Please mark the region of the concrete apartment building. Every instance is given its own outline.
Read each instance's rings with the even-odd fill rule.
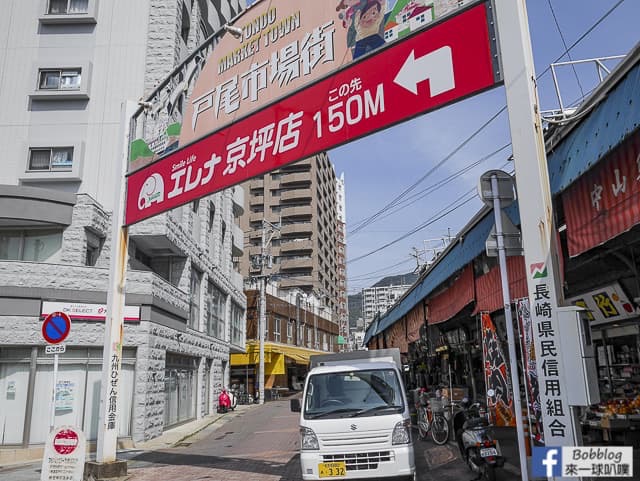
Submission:
[[[0,175],[0,438],[0,461],[10,461],[11,448],[39,449],[48,434],[53,362],[41,333],[43,315],[65,310],[73,320],[65,354],[60,355],[55,412],[56,425],[78,425],[92,441],[97,435],[106,295],[109,270],[111,218],[118,201],[114,186],[120,171],[120,103],[145,98],[188,54],[246,5],[243,0],[4,0],[0,26],[0,140],[4,163]],[[246,307],[242,278],[232,259],[242,254],[243,238],[236,219],[243,212],[244,194],[239,186],[202,199],[130,227],[130,235],[123,352],[119,394],[119,437],[139,442],[159,435],[168,427],[212,412],[219,388],[229,380],[229,353],[244,351]]]
[[[362,313],[364,321],[365,330],[374,318],[379,314],[383,314],[390,307],[412,286],[410,285],[391,285],[387,286],[382,286],[366,288],[362,290]]]
[[[339,300],[338,265],[337,246],[338,242],[337,219],[338,214],[336,188],[336,175],[327,153],[321,153],[242,184],[245,194],[245,212],[240,218],[240,226],[245,233],[246,247],[240,260],[240,271],[245,278],[260,274],[260,266],[254,260],[261,254],[263,219],[272,224],[280,224],[279,232],[268,243],[266,254],[270,260],[264,270],[264,274],[276,275],[281,289],[296,289],[311,293],[324,299],[336,323]]]

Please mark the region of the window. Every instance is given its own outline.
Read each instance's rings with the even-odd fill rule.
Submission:
[[[47,260],[60,251],[62,244],[62,231],[55,229],[34,229],[32,230],[0,230],[0,259],[5,260],[12,260],[41,262]]]
[[[69,14],[87,13],[89,0],[49,0],[47,12],[54,15]]]
[[[39,90],[80,90],[81,82],[81,68],[76,68],[74,69],[45,69],[39,70]]]
[[[190,15],[186,5],[183,2],[182,8],[181,31],[181,37],[185,44],[187,44],[189,36],[190,28]]]
[[[226,303],[226,295],[211,282],[208,284],[207,295],[207,334],[222,340],[226,340],[226,325],[225,321]]]
[[[200,304],[201,286],[202,274],[194,267],[192,267],[190,291],[190,306],[189,327],[195,329],[199,329],[200,311]]]
[[[281,325],[281,319],[279,318],[274,318],[274,333],[273,331],[274,336],[273,337],[275,342],[280,342],[281,340],[281,329],[280,331]]]
[[[185,257],[169,256],[160,256],[152,258],[148,265],[152,270],[154,272],[174,286],[178,286],[179,284],[182,273],[185,263]]]
[[[209,214],[209,218],[208,231],[211,233],[213,230],[215,218],[216,209],[215,205],[212,201],[209,203],[210,207]]]
[[[236,304],[232,302],[231,305],[231,343],[237,346],[243,346],[244,342],[243,317],[244,311],[241,307]]]
[[[287,342],[288,344],[292,344],[293,342],[293,321],[289,321],[288,323],[287,321]]]
[[[54,148],[31,148],[29,151],[29,160],[28,171],[71,171],[73,166],[73,155],[74,151],[73,147],[56,147]]]
[[[86,233],[87,246],[86,250],[85,265],[90,266],[95,266],[99,257],[103,243],[104,239],[93,233],[87,230]]]

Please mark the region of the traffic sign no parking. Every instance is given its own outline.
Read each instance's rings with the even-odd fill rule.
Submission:
[[[51,344],[57,344],[65,340],[70,332],[71,324],[69,316],[63,312],[58,311],[50,314],[45,318],[42,327],[42,334],[44,339]]]

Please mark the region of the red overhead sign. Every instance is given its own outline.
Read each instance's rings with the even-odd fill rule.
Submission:
[[[204,137],[129,175],[127,179],[127,200],[125,223],[129,225],[325,150],[361,137],[492,87],[499,82],[495,74],[486,4],[480,4],[386,47],[380,48],[377,53],[352,63],[336,73],[230,125]]]

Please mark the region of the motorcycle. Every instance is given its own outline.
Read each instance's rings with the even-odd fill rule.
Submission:
[[[498,442],[494,440],[491,427],[486,417],[486,412],[480,403],[469,404],[469,400],[465,398],[459,405],[460,409],[455,415],[453,423],[456,439],[461,456],[471,470],[478,475],[476,479],[483,479],[487,481],[495,481],[496,477],[495,469],[504,466],[505,459],[502,455]]]

